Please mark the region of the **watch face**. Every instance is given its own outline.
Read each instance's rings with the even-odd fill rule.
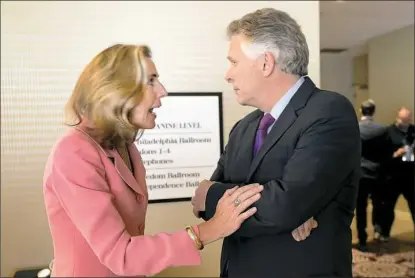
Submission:
[[[37,273],[37,277],[49,277],[51,273],[51,270],[47,268],[41,270]]]

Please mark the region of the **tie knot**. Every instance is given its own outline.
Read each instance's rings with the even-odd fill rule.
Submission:
[[[261,130],[265,130],[267,129],[272,125],[275,120],[273,116],[269,113],[265,113],[263,117],[260,122],[259,128],[257,128]]]

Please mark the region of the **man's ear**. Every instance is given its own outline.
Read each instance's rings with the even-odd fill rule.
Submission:
[[[271,75],[274,70],[276,63],[274,56],[269,52],[265,52],[263,56],[263,60],[262,71],[264,76],[267,77]]]

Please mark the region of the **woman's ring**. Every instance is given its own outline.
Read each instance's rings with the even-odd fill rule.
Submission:
[[[234,202],[235,207],[236,207],[240,204],[240,200],[239,199],[235,199]]]

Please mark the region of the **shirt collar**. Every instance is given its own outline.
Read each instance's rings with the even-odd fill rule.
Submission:
[[[290,101],[291,99],[301,86],[304,83],[305,79],[304,77],[300,77],[294,85],[288,90],[286,94],[284,94],[282,98],[275,104],[270,112],[270,114],[275,118],[273,119],[278,119],[278,118]]]

